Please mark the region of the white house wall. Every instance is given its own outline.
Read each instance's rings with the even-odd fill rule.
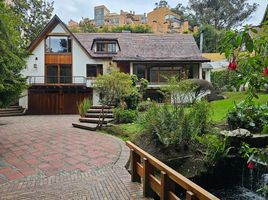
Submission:
[[[26,68],[22,71],[22,73],[25,77],[30,76],[44,76],[44,72],[45,58],[44,41],[43,41],[33,50],[32,55],[28,56]],[[45,80],[41,78],[36,79],[35,81],[41,83]],[[34,81],[33,79],[32,81]]]

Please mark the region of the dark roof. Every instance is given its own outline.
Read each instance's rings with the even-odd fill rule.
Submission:
[[[208,62],[209,60],[203,57],[200,52],[192,35],[188,34],[149,34],[127,33],[74,33],[74,35],[78,40],[84,47],[92,57],[97,58],[106,58],[111,57],[115,61],[171,61],[178,62],[176,61],[185,62],[189,61],[192,62]],[[97,38],[113,39],[117,38],[121,50],[116,54],[98,54],[93,51],[91,47],[94,40],[99,39]]]
[[[268,3],[265,11],[264,16],[261,23],[264,23],[267,19],[268,21]]]

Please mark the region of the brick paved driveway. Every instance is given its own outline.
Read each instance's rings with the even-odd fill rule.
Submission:
[[[75,195],[79,199],[130,199],[134,198],[141,199],[141,188],[137,185],[130,182],[130,177],[128,173],[123,167],[126,162],[129,155],[128,151],[123,142],[113,137],[99,133],[72,128],[71,123],[77,120],[79,116],[69,115],[64,116],[34,116],[12,117],[0,118],[0,199],[73,199]]]

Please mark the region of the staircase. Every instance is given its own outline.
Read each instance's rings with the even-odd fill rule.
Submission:
[[[77,123],[72,123],[73,127],[89,130],[94,131],[96,131],[98,127],[98,125],[103,116],[104,115],[103,126],[107,126],[110,122],[112,122],[114,118],[113,117],[112,108],[114,107],[109,106],[105,106],[104,109],[104,113],[103,115],[102,112],[102,106],[97,105],[93,105],[87,112],[85,116],[86,117],[83,117],[79,118],[79,122]]]
[[[0,117],[18,116],[25,115],[26,111],[26,109],[25,109],[20,106],[10,106],[6,108],[1,108],[0,111]]]

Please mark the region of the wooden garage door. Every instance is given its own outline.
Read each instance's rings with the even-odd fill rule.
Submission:
[[[71,92],[59,90],[57,91],[29,91],[28,102],[28,113],[31,114],[74,114],[78,113],[77,108],[77,102],[81,102],[84,98],[88,98],[92,99],[92,93],[91,91],[81,92]]]

